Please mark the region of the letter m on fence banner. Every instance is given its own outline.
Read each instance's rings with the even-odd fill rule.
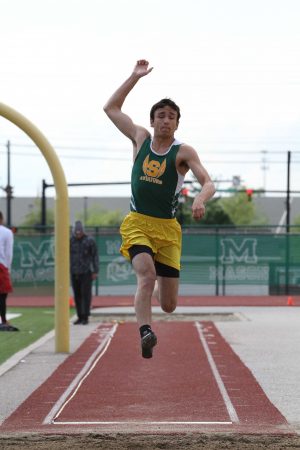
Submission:
[[[54,240],[45,240],[36,247],[29,241],[18,242],[18,246],[21,252],[21,267],[33,267],[54,266]]]
[[[256,251],[257,240],[253,238],[247,238],[243,239],[239,246],[234,239],[230,238],[225,238],[221,240],[222,251],[221,262],[228,264],[236,262],[255,263],[257,262],[257,258]]]

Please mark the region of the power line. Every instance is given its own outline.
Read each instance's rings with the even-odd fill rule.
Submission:
[[[116,161],[121,161],[132,162],[131,155],[128,155],[128,158],[118,157],[114,157],[116,158],[111,157],[87,155],[82,156],[76,155],[65,155],[59,154],[61,155],[57,155],[62,159],[88,160]],[[263,162],[260,160],[211,160],[205,159],[205,163],[212,164],[240,164],[244,165],[255,164],[260,164]],[[40,158],[40,153],[25,153],[14,152],[12,156],[32,157],[36,157]],[[285,164],[287,161],[277,160],[268,160],[268,164]],[[298,164],[300,161],[294,160],[292,164]],[[4,151],[0,151],[0,153],[4,154]]]
[[[86,155],[82,156],[74,155],[57,155],[61,158],[66,159],[88,160],[98,160],[119,161],[128,161],[128,162],[132,161],[132,158],[128,157],[129,158],[115,157],[117,158]],[[15,152],[14,151],[13,156],[37,157],[41,157],[41,153],[23,153]],[[4,153],[6,152],[0,151],[0,153]]]
[[[54,146],[56,150],[77,151],[96,151],[124,152],[128,151],[128,148],[123,147],[121,148],[100,148],[100,143],[99,146],[71,146],[73,145],[62,146],[60,145]],[[255,153],[260,154],[264,152],[271,154],[286,154],[287,150],[243,150],[243,154],[251,154]],[[224,152],[234,154],[240,154],[242,150],[225,149],[223,150],[205,150],[201,151],[201,154],[208,153],[212,153],[216,154],[217,153],[224,154]],[[12,147],[23,148],[36,148],[35,144],[20,144],[16,143],[12,145],[11,143]],[[6,148],[7,143],[0,143],[0,147],[1,146]],[[293,153],[300,153],[300,150],[293,150]],[[101,144],[102,147],[105,147],[105,144]],[[291,145],[290,141],[288,145]],[[300,140],[299,145],[300,147]]]

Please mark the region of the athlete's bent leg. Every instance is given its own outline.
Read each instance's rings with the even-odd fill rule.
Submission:
[[[167,313],[172,313],[176,309],[178,298],[179,278],[175,278],[158,276],[157,278],[158,284],[159,300],[162,310]]]

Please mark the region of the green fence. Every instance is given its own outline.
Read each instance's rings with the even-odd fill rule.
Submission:
[[[295,294],[300,293],[300,233],[276,233],[266,229],[257,229],[203,228],[183,228],[181,287],[181,293],[200,295],[266,295]],[[33,295],[53,292],[54,280],[54,234],[41,233],[40,235],[26,234],[19,230],[15,237],[12,277],[16,293]],[[89,230],[89,234],[93,235],[98,245],[100,258],[100,274],[95,287],[95,294],[112,294],[129,292],[128,287],[134,287],[136,280],[131,264],[120,255],[119,250],[121,240],[117,229],[99,229]]]

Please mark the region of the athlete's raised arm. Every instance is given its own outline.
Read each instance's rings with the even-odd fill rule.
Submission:
[[[153,70],[149,66],[148,60],[138,60],[134,68],[132,73],[126,81],[117,89],[104,106],[104,111],[119,130],[133,142],[134,148],[138,149],[144,140],[149,134],[148,130],[134,123],[130,117],[122,111],[123,104],[127,96],[139,80],[141,78],[149,74]]]

